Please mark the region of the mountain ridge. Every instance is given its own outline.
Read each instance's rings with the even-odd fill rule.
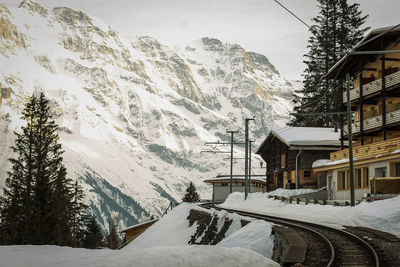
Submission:
[[[244,50],[240,45],[223,43],[217,39],[207,37],[194,41],[183,48],[172,48],[162,44],[152,37],[139,37],[135,40],[125,39],[103,22],[80,11],[65,7],[61,7],[50,10],[32,1],[23,1],[19,8],[9,9],[0,3],[0,19],[6,23],[1,23],[0,56],[4,63],[0,69],[0,84],[13,90],[11,98],[3,100],[0,106],[0,146],[5,148],[0,151],[0,186],[4,186],[6,171],[10,166],[7,161],[12,155],[8,148],[13,144],[13,131],[18,130],[23,123],[19,118],[23,104],[33,92],[44,91],[51,100],[54,116],[60,127],[60,137],[65,153],[65,163],[70,177],[81,182],[87,195],[87,202],[101,219],[104,228],[110,216],[117,216],[123,226],[137,222],[149,216],[161,214],[171,200],[180,200],[188,183],[192,181],[197,186],[202,197],[210,197],[211,191],[201,180],[228,171],[229,165],[221,157],[200,153],[205,142],[230,139],[225,129],[238,129],[243,136],[243,122],[246,117],[255,117],[255,122],[251,127],[252,138],[264,138],[270,128],[284,126],[292,107],[293,88],[290,83],[282,77],[265,56]],[[242,173],[243,169],[239,161],[233,171]],[[234,153],[240,156],[243,151],[239,146]],[[131,213],[130,218],[121,209]]]

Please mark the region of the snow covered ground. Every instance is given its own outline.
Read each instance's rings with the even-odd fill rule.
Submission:
[[[285,197],[293,196],[310,193],[317,192],[318,192],[318,190],[312,189],[293,189],[291,190],[279,188],[275,190],[267,193],[272,196],[287,196]]]
[[[227,248],[216,246],[190,246],[177,246],[155,247],[142,249],[140,248],[133,248],[118,250],[117,251],[105,249],[99,250],[93,250],[53,246],[6,246],[0,247],[0,256],[2,266],[13,267],[30,266],[51,267],[56,266],[61,267],[80,266],[84,267],[89,266],[111,266],[115,267],[126,266],[136,266],[141,267],[154,266],[175,267],[180,266],[184,267],[197,266],[243,266],[248,264],[252,266],[274,267],[280,265],[257,253],[247,249],[237,248]]]
[[[24,266],[40,267],[53,266],[141,266],[172,266],[232,266],[245,266],[243,265],[274,267],[280,265],[266,257],[272,256],[273,240],[271,235],[271,225],[264,221],[256,220],[223,211],[210,211],[219,216],[218,228],[221,228],[226,217],[233,220],[232,224],[226,235],[227,237],[216,246],[204,246],[188,245],[191,235],[195,233],[197,226],[196,222],[192,227],[188,226],[187,218],[191,209],[205,210],[196,205],[183,203],[153,225],[134,241],[121,250],[113,250],[105,249],[97,250],[52,246],[0,246],[1,266],[15,267]],[[240,219],[253,220],[248,224],[240,229]]]
[[[354,207],[343,207],[314,204],[303,205],[297,204],[290,204],[277,200],[267,198],[267,193],[255,193],[249,194],[246,202],[244,199],[244,193],[235,192],[228,196],[227,200],[219,206],[225,208],[240,210],[295,219],[327,225],[334,227],[349,226],[362,226],[372,228],[391,233],[400,237],[400,196],[390,199],[371,202],[364,202]]]

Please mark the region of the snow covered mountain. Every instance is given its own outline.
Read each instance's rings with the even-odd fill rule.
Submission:
[[[162,213],[171,200],[180,200],[189,181],[193,181],[203,197],[210,198],[212,190],[201,181],[219,173],[227,173],[230,165],[219,155],[200,153],[206,141],[229,140],[226,129],[239,129],[238,139],[243,139],[244,118],[255,116],[255,121],[251,126],[251,137],[261,142],[270,128],[284,125],[292,108],[293,87],[274,67],[264,55],[246,51],[236,44],[225,44],[216,39],[206,38],[196,41],[183,48],[171,48],[150,37],[139,37],[135,40],[127,40],[101,21],[82,12],[64,6],[50,10],[31,1],[23,1],[18,8],[8,8],[0,3],[0,82],[3,88],[11,88],[11,97],[2,99],[0,107],[0,184],[3,188],[9,166],[7,159],[12,156],[9,147],[13,144],[14,134],[23,125],[20,116],[23,104],[32,93],[42,90],[51,99],[56,120],[61,129],[60,133],[68,175],[82,183],[87,193],[87,201],[100,218],[100,222],[105,225],[110,216],[117,216],[124,226],[135,223],[146,217]],[[242,171],[240,160],[234,171]]]

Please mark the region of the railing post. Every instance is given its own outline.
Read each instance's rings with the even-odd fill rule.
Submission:
[[[387,139],[386,124],[386,92],[385,73],[385,56],[386,55],[382,54],[381,60],[382,76],[382,94],[381,92],[382,98],[382,119],[383,135],[385,141]]]
[[[364,145],[364,124],[363,126],[364,121],[363,104],[363,88],[362,81],[363,77],[362,72],[362,67],[360,72],[359,79],[359,90],[360,90],[359,94],[360,112],[360,127],[361,141],[361,145]]]

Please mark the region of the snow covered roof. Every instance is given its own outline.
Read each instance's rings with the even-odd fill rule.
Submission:
[[[205,183],[210,183],[222,181],[230,180],[230,175],[219,175],[219,176],[211,178],[204,180]],[[264,175],[251,175],[251,181],[255,181],[259,182],[266,183],[266,176]],[[243,180],[243,182],[245,178],[244,175],[233,175],[232,179],[235,180]]]
[[[276,137],[288,146],[290,147],[297,146],[329,146],[340,147],[340,132],[335,132],[334,128],[310,127],[284,127],[277,129],[273,129],[268,136],[263,142],[258,149],[256,153],[259,154],[262,148],[270,137],[272,135]]]
[[[125,228],[120,231],[121,233],[131,229],[133,229],[147,224],[154,223],[160,219],[158,218],[154,218],[156,219],[152,219],[148,221],[147,221],[137,224],[129,226]]]

